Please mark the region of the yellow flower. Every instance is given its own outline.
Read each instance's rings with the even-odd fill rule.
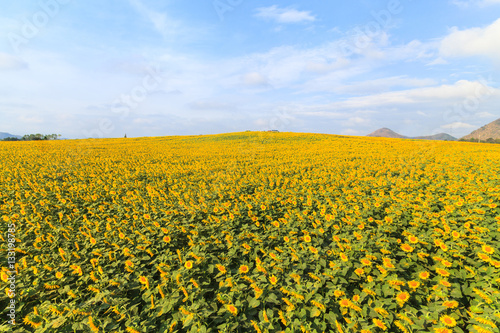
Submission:
[[[369,260],[365,258],[363,259],[360,260],[360,261],[363,265],[367,266],[371,266],[372,262]]]
[[[341,300],[340,299],[339,305],[342,307],[349,307],[351,305],[351,301],[349,299],[345,298]]]
[[[305,235],[303,238],[305,242],[311,242],[311,238],[310,235]]]
[[[456,301],[445,301],[443,302],[443,306],[444,306],[448,308],[454,308],[458,307],[458,302]]]
[[[241,265],[239,269],[239,271],[241,274],[245,274],[249,272],[249,267],[246,265]]]
[[[189,260],[185,262],[184,266],[186,269],[190,269],[194,266],[193,265],[192,261],[189,261]]]
[[[1,271],[0,276],[1,276],[1,280],[5,282],[6,284],[8,281],[9,275],[6,273],[4,272],[6,271]]]
[[[411,289],[415,289],[419,287],[420,286],[420,282],[412,280],[413,281],[410,281],[409,280],[408,285]]]
[[[413,247],[405,243],[406,244],[402,244],[401,247],[401,249],[406,252],[411,252],[415,249]]]
[[[58,271],[55,275],[57,279],[60,279],[64,277],[64,274],[63,273]]]
[[[272,285],[276,285],[277,281],[278,283],[278,278],[275,276],[273,275],[269,277],[269,280]]]
[[[400,292],[396,297],[398,303],[403,304],[407,301],[408,301],[409,297],[410,297],[408,293],[406,292]]]
[[[430,276],[429,272],[425,271],[420,273],[419,274],[419,278],[423,280],[425,280],[429,278]]]
[[[483,245],[482,248],[483,252],[487,253],[488,254],[493,254],[495,251],[496,250],[492,247],[487,245]]]
[[[148,288],[149,290],[149,282],[147,278],[148,277],[142,276],[139,277],[139,282],[145,286],[147,290]]]
[[[440,319],[441,322],[448,327],[452,327],[456,326],[456,320],[453,318],[447,315],[443,316]]]
[[[450,275],[450,274],[447,270],[439,268],[434,269],[437,271],[435,272],[444,277],[446,277]]]
[[[217,264],[216,263],[216,268],[218,269],[220,273],[225,274],[227,272],[225,267],[223,265]]]
[[[387,326],[380,320],[376,318],[373,318],[372,320],[375,325],[381,329],[385,331],[386,329],[387,331]]]
[[[226,304],[226,309],[234,316],[236,316],[238,312],[238,310],[234,305],[230,304],[228,304],[227,306]]]
[[[417,237],[410,235],[409,237],[408,235],[408,240],[409,242],[414,244],[419,242],[419,239]]]

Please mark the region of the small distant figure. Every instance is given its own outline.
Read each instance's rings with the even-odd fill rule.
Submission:
[[[125,133],[124,138],[127,138],[127,135]]]

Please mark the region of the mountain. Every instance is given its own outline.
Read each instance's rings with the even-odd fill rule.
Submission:
[[[496,120],[486,125],[485,125],[478,129],[460,139],[468,140],[473,139],[483,140],[481,141],[486,140],[490,138],[495,139],[500,139],[500,118]]]
[[[438,134],[437,134],[429,136],[421,136],[413,137],[412,139],[431,140],[436,140],[451,141],[455,141],[458,139],[446,133],[440,133]]]
[[[12,137],[19,138],[19,139],[23,137],[21,136],[15,135],[8,133],[4,132],[0,132],[0,140],[4,139],[8,137]]]
[[[381,128],[367,135],[367,136],[372,137],[378,137],[397,138],[408,138],[408,137],[401,135],[387,128]]]
[[[454,137],[450,135],[445,133],[441,133],[429,136],[408,137],[397,133],[387,128],[381,128],[367,135],[367,136],[372,137],[376,137],[399,138],[410,139],[433,140],[455,141],[458,140]]]

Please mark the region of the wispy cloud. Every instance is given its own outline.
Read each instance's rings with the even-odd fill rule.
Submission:
[[[452,0],[451,3],[458,6],[463,8],[467,8],[473,6],[480,7],[484,7],[492,5],[496,5],[500,4],[500,0]]]
[[[5,70],[17,70],[24,69],[28,67],[27,63],[22,60],[19,58],[6,53],[0,52],[0,71]]]
[[[447,125],[442,125],[441,128],[446,129],[463,129],[461,128],[470,129],[477,127],[475,126],[467,123],[461,122],[453,122],[455,123],[445,124]]]
[[[280,8],[276,5],[268,7],[263,7],[257,8],[257,13],[255,16],[259,18],[271,20],[284,24],[289,23],[312,22],[317,18],[308,11],[300,11],[296,9],[288,7],[289,8]]]
[[[164,12],[155,11],[147,6],[140,0],[129,0],[130,3],[135,10],[149,20],[152,24],[157,32],[161,34],[165,38],[170,38],[177,37],[182,31],[182,25],[180,21],[174,19]]]

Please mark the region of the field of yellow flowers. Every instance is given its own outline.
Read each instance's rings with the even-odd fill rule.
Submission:
[[[424,332],[499,332],[500,320],[500,146],[495,145],[290,133],[247,132],[218,135],[124,139],[14,142],[0,142],[1,293],[0,300],[0,331],[27,332]],[[15,326],[7,324],[10,300],[15,299]],[[9,268],[8,256],[10,243],[15,244],[15,269]],[[15,298],[11,288],[11,275],[15,275]]]

